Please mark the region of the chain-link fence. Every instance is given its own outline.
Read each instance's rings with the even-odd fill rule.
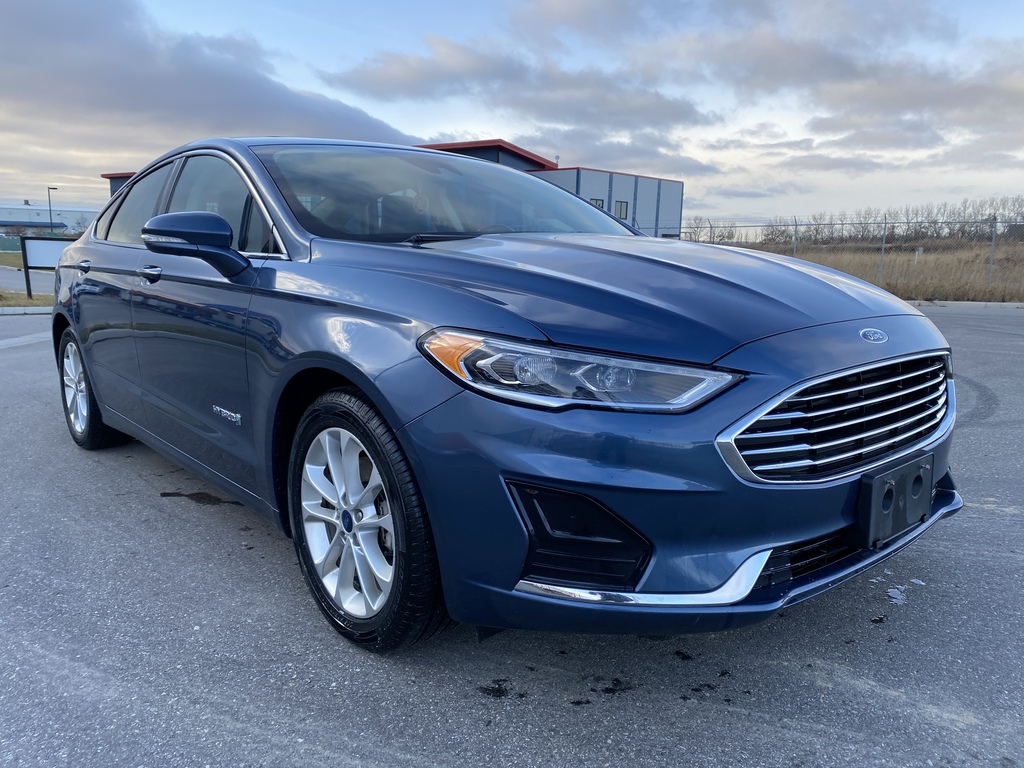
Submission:
[[[44,228],[9,227],[5,229],[0,227],[0,252],[21,252],[21,236],[34,237],[44,237],[65,240],[74,240],[82,233],[74,234],[63,231],[51,232]]]
[[[743,224],[694,218],[683,229],[681,239],[730,245],[796,257],[841,270],[874,283],[907,299],[936,300],[1024,301],[1024,221],[1001,221],[995,218],[956,221],[893,219],[854,221],[821,216],[806,220],[776,218],[761,224]]]

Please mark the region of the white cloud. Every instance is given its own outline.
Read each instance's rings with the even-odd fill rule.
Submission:
[[[384,52],[347,70],[320,73],[324,83],[378,101],[427,101],[459,95],[477,100],[488,108],[506,111],[548,125],[597,127],[607,133],[624,129],[655,128],[664,130],[679,126],[710,124],[718,120],[714,114],[700,111],[690,100],[645,85],[639,77],[622,70],[605,71],[591,67],[570,70],[554,59],[494,50],[483,43],[465,44],[437,36],[426,37],[427,55]]]
[[[275,23],[295,23],[284,36],[260,21],[261,6],[238,16],[237,31],[216,36],[163,29],[141,10],[141,0],[54,0],[5,7],[0,58],[5,84],[0,101],[0,194],[20,198],[49,183],[80,197],[103,190],[98,172],[131,169],[174,145],[205,135],[312,134],[407,142],[429,133],[451,140],[502,137],[545,156],[561,155],[564,163],[680,178],[687,182],[687,199],[728,215],[738,206],[772,215],[911,202],[966,194],[1016,194],[1024,155],[1024,42],[996,23],[984,30],[996,39],[969,38],[975,28],[942,13],[936,0],[529,0],[446,7],[432,27],[432,14],[409,11],[423,30],[412,38],[407,25],[393,36],[379,34],[389,13],[401,27],[401,1],[389,0],[373,12],[375,34],[328,49],[274,49],[280,39],[299,40],[317,21],[301,10],[274,15]],[[275,65],[309,72],[301,90],[284,82]],[[390,126],[363,109],[389,115]]]
[[[154,25],[135,0],[99,0],[85,4],[74,0],[54,0],[44,3],[10,3],[3,12],[4,43],[0,48],[0,66],[5,84],[0,93],[0,189],[13,196],[24,196],[32,189],[49,184],[59,185],[65,198],[103,200],[106,183],[97,177],[103,172],[134,169],[177,145],[208,135],[316,135],[401,142],[415,140],[359,109],[323,95],[299,92],[275,80],[269,53],[253,38],[173,34]]]

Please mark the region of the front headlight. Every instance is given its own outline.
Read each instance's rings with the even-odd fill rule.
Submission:
[[[691,408],[737,381],[740,377],[729,372],[677,365],[651,363],[632,359],[582,353],[554,347],[454,330],[438,330],[426,334],[420,341],[421,350],[445,371],[467,386],[499,398],[552,408],[579,406],[650,411],[683,411]]]

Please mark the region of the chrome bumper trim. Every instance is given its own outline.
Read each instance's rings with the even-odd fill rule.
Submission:
[[[746,598],[752,590],[772,551],[768,549],[753,555],[746,560],[725,583],[712,591],[700,593],[634,593],[612,592],[554,585],[522,580],[517,583],[515,591],[546,597],[595,604],[656,607],[721,606],[734,604]]]

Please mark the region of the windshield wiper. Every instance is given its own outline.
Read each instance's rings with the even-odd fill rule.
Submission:
[[[476,232],[433,232],[416,234],[404,241],[415,246],[428,243],[441,242],[456,240],[471,239],[481,236],[482,233]]]

